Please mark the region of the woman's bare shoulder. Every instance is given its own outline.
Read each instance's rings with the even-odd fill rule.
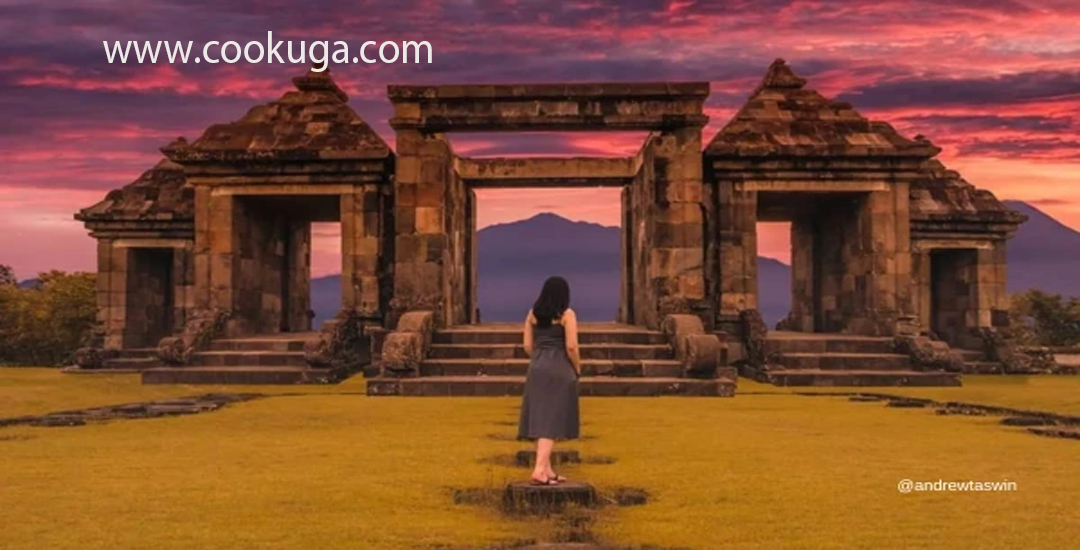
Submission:
[[[576,321],[576,313],[571,309],[569,308],[564,311],[562,318],[563,322],[570,321]]]

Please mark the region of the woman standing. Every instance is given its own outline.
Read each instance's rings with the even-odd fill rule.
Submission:
[[[579,434],[578,380],[581,368],[577,321],[574,312],[569,308],[570,294],[568,283],[562,277],[550,277],[544,284],[539,296],[527,317],[524,328],[524,349],[531,359],[527,373],[520,415],[518,439],[537,441],[536,464],[531,476],[532,484],[552,485],[566,480],[553,471],[550,459],[555,440],[577,439]]]

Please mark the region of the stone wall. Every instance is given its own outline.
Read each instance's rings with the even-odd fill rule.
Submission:
[[[380,320],[388,307],[392,288],[393,236],[392,195],[387,188],[377,185],[370,184],[356,187],[353,192],[341,195],[342,269],[342,308],[353,310],[366,320]]]
[[[453,154],[449,143],[443,135],[410,130],[397,130],[397,170],[394,182],[394,209],[395,231],[394,258],[394,292],[387,326],[396,326],[397,319],[406,311],[421,310],[434,311],[437,325],[446,326],[463,322],[469,318],[465,270],[464,266],[466,233],[470,222],[467,213],[464,184],[455,174],[453,168]]]

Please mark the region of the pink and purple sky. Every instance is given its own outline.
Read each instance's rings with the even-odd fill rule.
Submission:
[[[273,64],[110,65],[106,61],[102,40],[174,40],[265,41],[268,30],[281,39],[346,41],[427,40],[434,46],[433,65],[349,65],[332,68],[333,76],[350,96],[350,104],[392,145],[386,84],[577,81],[710,80],[708,141],[748,97],[772,59],[782,57],[820,92],[852,102],[865,116],[890,122],[909,137],[921,132],[944,149],[940,158],[974,184],[994,191],[999,198],[1025,200],[1074,228],[1080,227],[1080,2],[1073,0],[694,1],[400,0],[381,2],[350,1],[218,0],[72,1],[4,0],[0,10],[0,263],[12,265],[22,279],[46,269],[93,270],[95,246],[71,214],[137,177],[161,158],[158,148],[179,135],[195,139],[207,125],[239,119],[252,105],[278,98],[305,66]],[[485,192],[481,197],[481,225],[510,221],[548,210],[575,219],[618,225],[617,195],[611,190]],[[641,134],[581,134],[469,135],[452,137],[459,155],[631,155],[641,143]],[[786,235],[774,226],[765,230],[759,251],[765,256],[788,258]],[[334,242],[323,237],[315,260],[316,274],[333,271]]]

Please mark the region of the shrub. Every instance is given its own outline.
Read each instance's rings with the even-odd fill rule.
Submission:
[[[13,284],[0,284],[0,363],[26,365],[59,365],[68,361],[94,323],[96,315],[95,276],[91,273],[69,273],[51,271],[40,275],[40,284],[30,288],[22,288]]]

